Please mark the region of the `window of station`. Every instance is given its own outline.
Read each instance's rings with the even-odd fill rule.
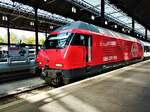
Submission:
[[[0,27],[0,33],[1,31],[0,36],[0,44],[4,43],[7,44],[8,43],[8,39],[7,30],[8,29]]]
[[[45,36],[47,35],[44,33],[38,33],[38,43],[39,45],[43,45],[47,36],[49,35]]]
[[[0,36],[0,64],[3,62],[7,62],[8,54],[8,46],[5,44],[8,44],[8,37],[7,32],[7,28],[0,27],[0,33],[1,31]]]
[[[26,44],[35,45],[35,33],[30,31],[20,30],[14,29],[10,29],[10,43],[13,44],[18,44],[22,43]]]
[[[10,48],[8,48],[8,35],[7,28],[0,27],[0,64],[2,64],[2,62],[8,62],[9,58],[8,60],[8,55],[10,56],[11,54],[10,52],[14,52],[11,50],[13,49],[15,53],[14,54],[18,56],[20,55],[18,54],[17,54],[20,49],[21,51],[21,48],[24,48],[26,50],[26,54],[27,54],[30,60],[32,60],[36,58],[35,55],[36,57],[35,42],[35,32],[27,31],[24,30],[10,29]],[[42,44],[45,39],[45,35],[43,34],[39,34],[39,46],[42,45]],[[8,53],[9,49],[10,51],[9,53]],[[18,60],[14,60],[12,61],[16,61]],[[16,58],[19,59],[19,58],[20,57]]]
[[[19,39],[17,35],[17,34],[14,33],[15,31],[10,30],[10,42],[11,44],[15,44],[20,43],[18,41]]]
[[[22,35],[21,38],[22,36],[21,42],[26,44],[35,45],[35,33],[34,32],[26,31],[22,31],[27,35]]]

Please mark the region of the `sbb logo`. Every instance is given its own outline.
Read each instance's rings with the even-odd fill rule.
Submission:
[[[133,43],[131,47],[131,51],[132,57],[137,57],[138,55],[138,47],[136,43]]]

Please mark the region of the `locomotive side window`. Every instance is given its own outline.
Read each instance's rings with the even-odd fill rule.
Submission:
[[[83,36],[79,34],[75,34],[72,40],[71,45],[83,45],[84,43],[84,36]]]
[[[90,36],[81,34],[75,34],[71,42],[71,45],[75,45],[84,46],[88,46],[88,37]]]

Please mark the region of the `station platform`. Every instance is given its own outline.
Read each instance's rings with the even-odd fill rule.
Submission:
[[[26,97],[18,96],[18,100],[8,103],[9,104],[0,105],[0,112],[150,112],[150,60],[148,60],[143,62],[125,67],[109,72],[93,77],[74,83],[55,89],[35,95],[28,97]]]
[[[19,70],[23,70],[31,68],[35,66],[35,62],[33,61],[32,61],[29,63],[28,63],[21,61],[15,61],[17,62],[12,62],[14,63],[9,64],[6,62],[1,62],[0,65],[0,73],[9,72],[18,71]]]
[[[0,65],[0,83],[4,83],[10,81],[19,79],[31,77],[34,76],[32,77],[37,76],[32,74],[35,74],[35,69],[36,65],[34,61],[32,61],[29,63],[28,63],[21,61],[16,61],[14,62],[10,64],[9,64],[6,62],[1,62]]]

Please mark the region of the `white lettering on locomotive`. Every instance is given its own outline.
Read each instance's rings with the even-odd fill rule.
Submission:
[[[105,56],[103,57],[103,61],[106,61],[104,62],[108,61],[112,61],[117,60],[117,56]]]

